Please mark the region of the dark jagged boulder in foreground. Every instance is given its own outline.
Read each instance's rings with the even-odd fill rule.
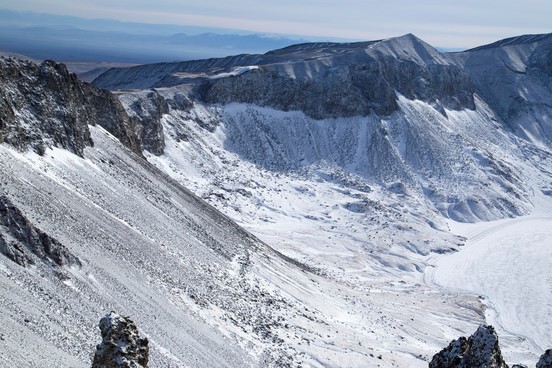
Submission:
[[[69,72],[65,65],[50,61],[45,61],[39,65],[32,62],[9,58],[0,58],[0,143],[5,142],[22,150],[30,148],[42,155],[48,147],[54,146],[66,149],[82,157],[84,147],[93,145],[88,125],[100,125],[116,137],[125,145],[137,153],[141,155],[141,143],[135,132],[134,123],[127,115],[119,100],[109,92],[78,80],[75,74]]]
[[[45,233],[33,225],[13,203],[5,196],[0,196],[0,252],[18,264],[25,267],[35,263],[33,255],[44,261],[56,266],[71,265],[80,265],[78,258],[71,254],[66,247],[54,238]]]
[[[134,322],[127,317],[123,317],[112,311],[100,320],[99,327],[101,331],[102,341],[97,347],[92,366],[92,368],[146,368],[148,365],[149,352],[148,339],[140,336],[138,329]]]
[[[540,358],[536,365],[536,368],[552,368],[552,349],[548,349]]]
[[[451,342],[449,346],[434,356],[429,365],[430,368],[508,368],[502,356],[499,345],[497,334],[492,326],[480,326],[476,332],[468,338],[462,337]]]

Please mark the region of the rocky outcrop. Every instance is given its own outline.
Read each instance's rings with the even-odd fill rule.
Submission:
[[[502,356],[499,345],[497,334],[492,326],[480,326],[475,333],[468,338],[462,337],[451,342],[449,346],[434,356],[429,365],[430,368],[508,368]]]
[[[35,263],[35,256],[42,261],[50,263],[54,266],[73,265],[79,265],[81,264],[78,258],[71,254],[67,248],[57,240],[42,231],[33,225],[11,201],[5,196],[0,196],[0,252],[19,265],[26,267]]]
[[[92,368],[146,368],[148,365],[149,354],[148,339],[140,336],[138,329],[134,322],[127,317],[123,317],[112,311],[100,320],[99,327],[101,331],[102,341],[98,346],[93,360]]]
[[[46,61],[40,64],[11,58],[0,58],[0,142],[5,142],[23,150],[30,148],[42,155],[46,148],[53,146],[64,148],[82,157],[84,147],[93,145],[88,126],[98,124],[114,135],[124,144],[137,153],[141,154],[141,145],[130,120],[118,99],[109,92],[78,80],[75,74],[69,73],[65,65],[50,61]]]
[[[552,368],[552,349],[548,349],[540,358],[536,365],[536,368]]]
[[[100,89],[90,84],[82,83],[81,84],[86,102],[85,107],[89,114],[90,125],[99,125],[115,136],[122,143],[131,150],[140,155],[142,154],[142,143],[139,135],[136,134],[136,122],[132,121],[126,113],[124,108],[116,96],[106,90]]]
[[[165,145],[163,127],[161,123],[161,117],[169,112],[169,104],[164,98],[155,91],[148,91],[145,94],[141,94],[128,106],[127,111],[135,123],[136,133],[140,138],[144,149],[156,155],[162,155]]]

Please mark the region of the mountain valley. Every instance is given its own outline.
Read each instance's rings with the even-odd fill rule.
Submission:
[[[90,366],[97,342],[97,320],[111,309],[133,318],[150,342],[150,367],[366,367],[426,367],[434,354],[460,335],[468,335],[490,320],[496,322],[506,362],[533,365],[552,344],[537,327],[550,324],[550,315],[510,317],[506,302],[469,288],[464,278],[446,272],[449,259],[471,253],[492,223],[520,220],[544,228],[552,216],[552,35],[522,36],[458,53],[442,53],[411,34],[386,40],[348,44],[320,43],[295,45],[263,54],[109,69],[87,85],[60,64],[0,59],[0,142],[1,205],[11,209],[0,224],[1,366]],[[50,244],[59,244],[70,261],[56,262],[49,249]],[[29,225],[31,238],[50,239],[37,242],[20,235],[22,222]],[[545,283],[549,274],[544,263],[533,271]],[[550,244],[550,238],[534,236],[526,244]],[[510,318],[528,329],[522,333],[509,324]],[[542,246],[534,258],[545,257],[548,247]],[[547,301],[529,296],[521,304]],[[528,225],[519,231],[536,231]]]

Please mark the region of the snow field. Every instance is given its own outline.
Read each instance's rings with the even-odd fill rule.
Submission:
[[[552,326],[552,318],[550,311],[552,304],[552,271],[550,267],[550,260],[552,256],[552,217],[550,211],[552,202],[549,198],[541,197],[541,210],[534,214],[518,218],[486,223],[468,224],[451,224],[452,230],[467,237],[466,247],[457,253],[437,258],[432,276],[435,283],[449,290],[481,296],[487,307],[486,315],[488,322],[498,327],[499,337],[504,339],[504,355],[508,361],[533,365],[541,354],[552,345],[550,330]],[[543,209],[549,213],[543,217]]]

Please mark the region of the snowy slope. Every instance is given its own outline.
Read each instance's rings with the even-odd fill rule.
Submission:
[[[99,315],[111,309],[133,316],[151,341],[152,357],[157,366],[188,366],[190,360],[205,366],[217,361],[222,366],[226,361],[249,362],[248,354],[198,318],[187,305],[196,303],[190,296],[196,294],[199,302],[213,280],[205,277],[206,268],[213,267],[224,273],[235,268],[232,260],[257,247],[254,239],[241,232],[218,214],[203,209],[201,203],[173,183],[165,181],[120,147],[103,131],[95,130],[94,137],[96,147],[85,152],[90,159],[84,160],[58,148],[42,158],[34,154],[22,154],[2,145],[2,189],[32,222],[48,233],[52,234],[81,259],[83,267],[67,269],[66,278],[60,280],[41,264],[26,270],[2,256],[2,333],[4,340],[2,366],[43,366],[41,359],[60,366],[88,366],[98,335],[96,328]],[[24,340],[34,348],[21,351]],[[211,225],[200,228],[196,224],[210,221]],[[31,339],[41,340],[33,345]],[[224,250],[220,245],[223,238]]]
[[[552,52],[552,34],[542,35],[521,36],[504,40],[461,53],[450,54],[451,60],[468,72],[476,84],[478,92],[504,121],[506,125],[518,135],[530,141],[536,145],[552,146],[552,122],[550,118],[552,111],[550,103],[552,96],[552,69],[550,59]]]
[[[91,130],[95,146],[84,150],[84,159],[60,149],[48,150],[43,158],[33,153],[20,153],[5,145],[0,146],[3,190],[29,219],[45,232],[54,236],[82,261],[82,266],[64,269],[62,279],[45,264],[26,269],[1,256],[2,318],[0,333],[3,337],[0,366],[40,366],[44,363],[65,367],[88,366],[99,336],[96,326],[100,315],[111,308],[132,316],[151,342],[151,367],[174,366],[223,367],[304,365],[308,366],[357,367],[373,364],[384,366],[425,366],[432,353],[460,330],[470,330],[481,317],[477,314],[477,300],[438,293],[392,276],[358,282],[339,280],[279,255],[125,149],[100,127]],[[431,321],[423,317],[429,309],[432,313]],[[35,349],[22,348],[34,341]]]
[[[447,119],[424,103],[400,99],[401,109],[409,114],[395,116],[380,122],[374,117],[315,121],[300,113],[279,112],[271,109],[235,104],[219,108],[197,105],[188,112],[172,112],[163,118],[167,144],[163,156],[148,155],[148,160],[214,205],[281,252],[321,271],[326,279],[349,285],[353,289],[374,292],[384,282],[384,289],[401,294],[412,287],[418,291],[424,281],[423,271],[437,254],[459,250],[464,238],[452,237],[442,215],[464,220],[490,219],[513,214],[510,207],[504,207],[504,199],[513,192],[500,177],[506,169],[516,177],[511,207],[526,211],[542,198],[538,194],[549,185],[550,178],[524,156],[527,148],[524,142],[497,128],[483,104],[478,111],[447,112]],[[529,342],[521,343],[516,338],[520,331],[501,331],[501,339],[518,342],[517,346],[508,343],[510,362],[533,362],[542,353]],[[389,128],[383,151],[377,151],[367,122]],[[427,132],[429,125],[442,124],[442,129],[429,136],[425,133],[419,137],[404,136],[406,123]],[[416,138],[433,153],[433,161],[417,157],[419,152],[409,152]],[[532,160],[547,162],[545,153],[536,150]],[[216,128],[205,128],[208,121],[218,121]],[[468,296],[460,305],[472,305]],[[386,161],[382,152],[394,153]],[[372,142],[370,151],[366,151],[366,141]],[[425,321],[433,321],[436,312],[430,312],[431,317]],[[474,307],[483,313],[483,304]],[[392,308],[388,313],[393,316],[397,311]],[[496,129],[484,129],[489,123]],[[530,335],[536,332],[530,329],[524,332]],[[174,91],[157,91],[169,95]],[[493,197],[500,205],[492,205]],[[433,196],[427,197],[429,187]],[[473,273],[482,277],[487,273]]]

